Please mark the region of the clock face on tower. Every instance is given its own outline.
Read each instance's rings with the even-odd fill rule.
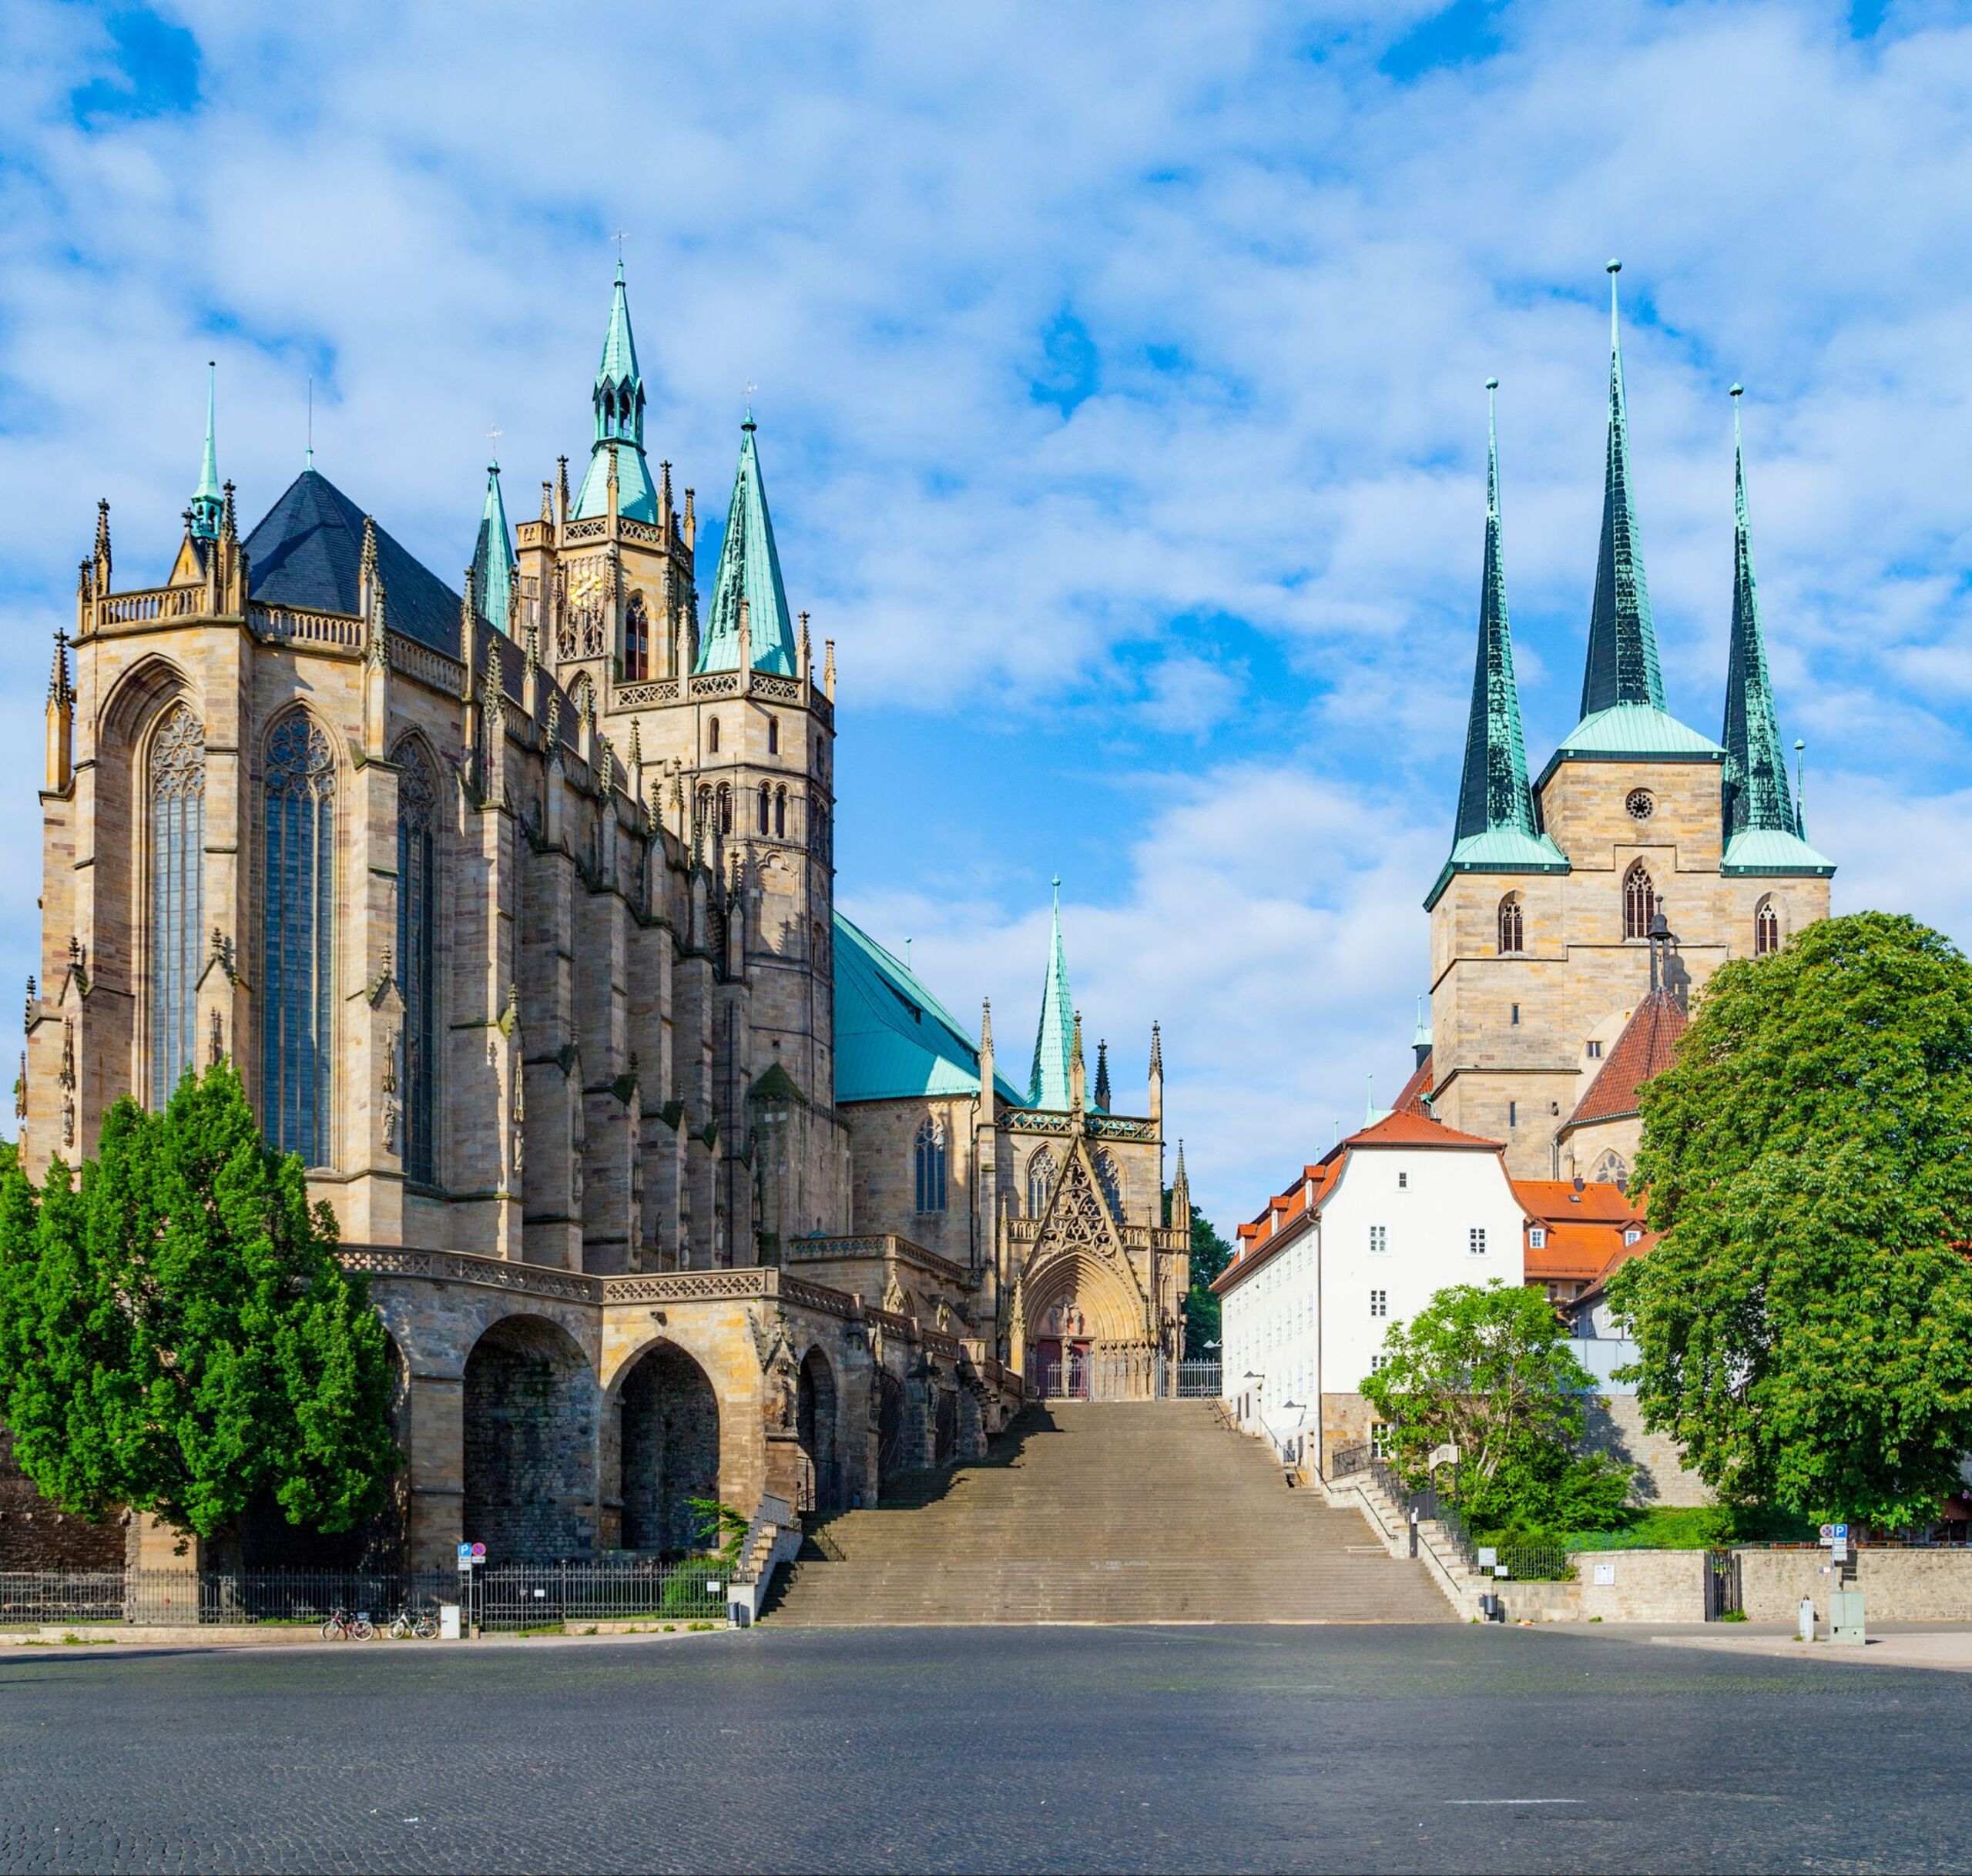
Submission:
[[[1655,806],[1654,798],[1648,789],[1639,788],[1629,791],[1625,801],[1625,810],[1632,819],[1640,822],[1646,820],[1653,814]]]

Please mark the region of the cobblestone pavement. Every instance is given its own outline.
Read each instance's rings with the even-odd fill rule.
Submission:
[[[33,1870],[572,1871],[1945,1869],[1964,1864],[1959,1824],[1969,1703],[1960,1677],[1865,1665],[1830,1672],[1806,1662],[1531,1630],[1436,1627],[759,1630],[669,1643],[479,1648],[411,1644],[149,1655],[8,1650],[0,1668],[0,1868]]]

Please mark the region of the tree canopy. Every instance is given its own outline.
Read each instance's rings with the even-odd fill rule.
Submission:
[[[1441,1290],[1408,1322],[1393,1324],[1385,1337],[1383,1365],[1363,1382],[1363,1392],[1390,1429],[1393,1464],[1413,1486],[1427,1482],[1430,1452],[1446,1442],[1458,1447],[1458,1499],[1465,1521],[1474,1528],[1534,1531],[1604,1529],[1620,1519],[1632,1482],[1632,1470],[1605,1456],[1579,1453],[1591,1379],[1573,1355],[1552,1307],[1539,1291],[1494,1281],[1484,1287],[1463,1284]]]
[[[1646,1424],[1679,1440],[1691,1464],[1725,1501],[1894,1527],[1928,1519],[1960,1482],[1960,1458],[1972,1442],[1972,966],[1944,937],[1907,917],[1868,913],[1810,924],[1776,955],[1726,964],[1708,981],[1674,1064],[1645,1087],[1637,1181],[1648,1191],[1648,1223],[1662,1239],[1611,1278],[1611,1293],[1639,1341],[1638,1397]]]
[[[1232,1261],[1232,1248],[1195,1204],[1191,1207],[1189,1287],[1184,1299],[1185,1340],[1183,1353],[1186,1359],[1206,1359],[1216,1352],[1222,1341],[1221,1300],[1210,1286]],[[1165,1188],[1167,1224],[1171,1191]]]
[[[105,1117],[97,1157],[75,1174],[58,1159],[38,1191],[16,1166],[0,1175],[0,1415],[13,1433],[15,1459],[42,1494],[68,1511],[99,1517],[127,1505],[203,1538],[234,1531],[250,1499],[268,1492],[290,1523],[329,1532],[352,1529],[379,1507],[399,1462],[387,1421],[392,1382],[386,1336],[360,1279],[335,1258],[336,1227],[325,1206],[310,1211],[300,1161],[267,1149],[235,1072],[223,1064],[183,1082],[164,1112],[151,1115],[126,1097]]]

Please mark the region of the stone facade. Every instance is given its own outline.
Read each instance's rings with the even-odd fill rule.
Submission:
[[[300,1149],[353,1267],[367,1271],[404,1369],[399,1426],[409,1466],[391,1546],[429,1566],[469,1537],[513,1556],[686,1547],[695,1538],[686,1500],[712,1494],[748,1512],[769,1492],[805,1506],[876,1499],[886,1476],[979,1446],[1020,1395],[1004,1365],[991,1238],[974,1241],[971,1199],[929,1221],[902,1201],[884,1126],[853,1127],[837,1095],[834,1038],[833,645],[817,661],[787,612],[750,420],[703,642],[696,582],[696,502],[642,464],[642,396],[619,282],[583,497],[572,501],[565,461],[511,550],[496,471],[462,594],[448,589],[311,467],[243,541],[229,486],[198,501],[165,584],[117,585],[106,505],[49,688],[42,943],[17,1100],[24,1163],[33,1176],[93,1151],[104,1112],[126,1092],[154,1101],[187,1069],[230,1057],[277,1144]],[[974,1139],[970,1103],[947,1104],[952,1138]]]

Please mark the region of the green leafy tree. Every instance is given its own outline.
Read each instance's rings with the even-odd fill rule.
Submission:
[[[126,1098],[105,1117],[97,1157],[75,1175],[58,1160],[38,1193],[16,1166],[0,1178],[0,1415],[13,1432],[16,1460],[42,1493],[66,1509],[99,1518],[125,1505],[158,1516],[180,1532],[230,1543],[250,1499],[267,1492],[292,1523],[332,1533],[354,1529],[381,1505],[399,1462],[388,1422],[391,1379],[386,1337],[361,1281],[337,1262],[334,1221],[324,1206],[310,1211],[300,1160],[267,1151],[234,1070],[224,1064],[183,1082],[163,1114],[151,1115]]]
[[[1195,1204],[1190,1208],[1190,1283],[1184,1300],[1186,1358],[1206,1359],[1222,1342],[1221,1300],[1209,1287],[1231,1261],[1233,1250]],[[1172,1194],[1168,1187],[1164,1191],[1164,1215],[1167,1229],[1170,1226]]]
[[[1426,1483],[1430,1452],[1446,1442],[1459,1448],[1457,1483],[1461,1512],[1473,1528],[1544,1531],[1607,1529],[1622,1518],[1633,1475],[1607,1456],[1579,1453],[1591,1377],[1575,1358],[1551,1306],[1538,1291],[1494,1281],[1484,1287],[1462,1284],[1440,1291],[1409,1322],[1393,1324],[1385,1337],[1383,1365],[1364,1381],[1362,1392],[1391,1430],[1393,1463],[1413,1486]]]
[[[1777,955],[1726,964],[1710,980],[1673,1065],[1646,1086],[1637,1171],[1660,1242],[1617,1272],[1610,1288],[1642,1346],[1635,1378],[1645,1425],[1676,1437],[1691,1463],[1726,1502],[1896,1527],[1927,1519],[1959,1483],[1960,1459],[1972,1439],[1972,966],[1944,937],[1907,917],[1868,913],[1811,924]]]

